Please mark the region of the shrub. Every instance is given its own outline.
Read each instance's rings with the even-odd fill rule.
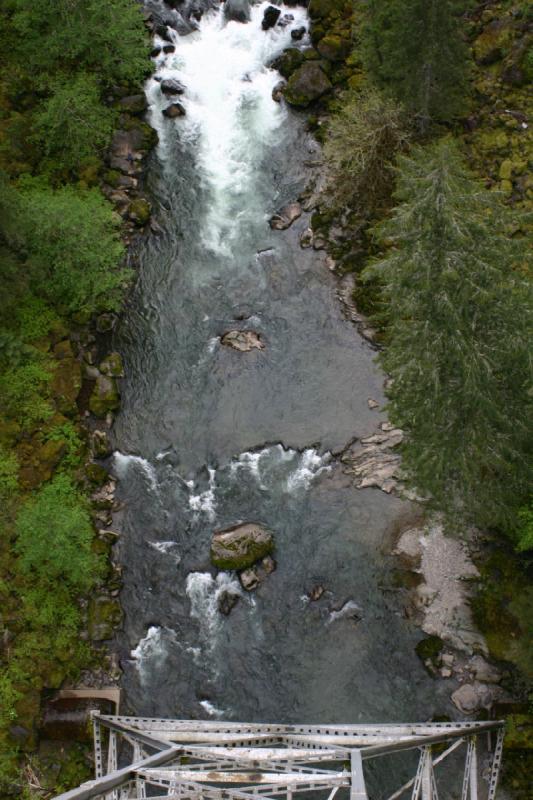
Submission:
[[[85,504],[68,476],[59,474],[38,492],[34,499],[24,506],[17,517],[16,526],[17,539],[15,548],[19,558],[19,568],[22,574],[35,577],[39,583],[53,585],[58,581],[62,581],[75,592],[86,591],[93,583],[99,572],[99,562],[91,550],[92,532],[91,520]]]
[[[335,206],[346,206],[372,216],[389,198],[394,184],[394,175],[391,168],[399,152],[406,149],[409,139],[409,135],[402,108],[393,101],[382,96],[378,91],[370,89],[360,93],[352,90],[343,96],[336,112],[331,121],[324,147],[324,154],[331,174],[330,195]]]

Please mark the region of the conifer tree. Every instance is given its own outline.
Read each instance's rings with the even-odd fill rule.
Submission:
[[[527,497],[530,475],[527,456],[531,451],[531,378],[531,294],[523,274],[526,249],[523,237],[508,235],[517,228],[516,220],[495,194],[485,189],[467,172],[456,146],[444,139],[431,147],[415,150],[412,157],[399,157],[397,200],[399,204],[378,231],[388,255],[366,269],[366,277],[379,274],[390,315],[390,342],[383,356],[384,365],[393,380],[389,393],[391,420],[407,432],[403,465],[416,488],[452,519],[490,526],[513,527],[516,510]]]
[[[422,131],[426,131],[430,121],[449,122],[464,110],[464,99],[466,90],[467,50],[461,35],[459,15],[465,4],[460,0],[367,0],[361,35],[361,49],[367,72],[379,87],[386,90],[398,101],[402,102],[416,118]]]

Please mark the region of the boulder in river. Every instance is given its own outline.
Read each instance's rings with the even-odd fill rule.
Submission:
[[[224,15],[226,20],[231,21],[236,21],[241,23],[245,23],[249,21],[251,17],[250,0],[226,0],[224,8]]]
[[[226,616],[228,616],[239,600],[239,594],[233,591],[225,590],[219,594],[217,598],[217,606],[220,613]]]
[[[186,113],[185,108],[180,102],[175,102],[164,108],[162,112],[165,117],[172,119],[179,117],[185,116]]]
[[[175,48],[176,49],[174,44],[165,44],[162,48],[163,53],[168,54],[175,52]]]
[[[306,32],[306,28],[305,26],[301,26],[297,28],[296,28],[291,31],[291,39],[294,41],[300,41],[304,36]]]
[[[285,230],[297,219],[301,216],[302,210],[300,203],[293,203],[286,206],[271,218],[269,222],[271,228],[275,230]]]
[[[225,333],[221,339],[221,343],[226,346],[230,347],[241,352],[248,352],[254,349],[262,350],[265,346],[258,333],[254,331],[231,330]]]
[[[332,84],[328,77],[319,64],[315,61],[310,61],[302,64],[290,77],[285,92],[285,99],[292,105],[299,107],[306,107],[312,102],[316,100],[332,89]]]
[[[168,95],[180,95],[184,93],[186,88],[180,81],[176,79],[171,78],[169,79],[163,79],[160,84],[160,88],[162,93]]]
[[[249,568],[242,571],[239,576],[241,584],[246,591],[253,591],[259,585],[260,581],[259,576],[257,572],[254,568]]]
[[[222,570],[244,570],[271,553],[274,547],[273,535],[259,524],[253,523],[245,523],[230,528],[214,532],[212,539],[210,556],[212,564]]]
[[[272,99],[276,102],[281,102],[283,97],[283,93],[286,83],[283,79],[282,81],[277,82],[272,91]]]
[[[281,10],[276,7],[271,5],[266,8],[264,14],[262,24],[262,29],[266,31],[267,30],[275,26],[281,14]]]

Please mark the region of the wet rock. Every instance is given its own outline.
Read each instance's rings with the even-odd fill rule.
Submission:
[[[284,230],[290,227],[294,221],[300,217],[302,212],[301,204],[297,203],[293,203],[286,206],[282,209],[277,214],[273,215],[269,222],[270,227],[275,230]]]
[[[262,559],[260,564],[261,568],[267,575],[272,574],[276,570],[277,566],[276,561],[269,555],[268,555]]]
[[[294,41],[300,41],[304,36],[306,32],[306,28],[305,26],[301,26],[301,27],[296,28],[291,31],[291,39]]]
[[[115,377],[124,377],[124,369],[121,355],[117,352],[112,352],[99,364],[99,369],[102,374]]]
[[[107,333],[113,330],[115,326],[117,321],[117,317],[115,314],[106,312],[99,315],[96,321],[96,329],[98,333]]]
[[[128,216],[139,228],[145,225],[150,221],[151,211],[151,206],[148,200],[144,198],[137,198],[129,204],[128,211]]]
[[[105,418],[108,412],[117,410],[120,405],[120,395],[115,378],[101,374],[97,377],[93,391],[89,400],[89,409],[96,417]]]
[[[380,431],[355,443],[342,455],[341,460],[347,465],[346,472],[353,475],[358,488],[377,487],[387,493],[391,493],[397,486],[401,461],[399,453],[393,450],[403,441],[403,433],[400,429],[396,429],[384,422],[380,427]]]
[[[251,18],[250,0],[226,0],[224,7],[224,16],[227,21],[236,21],[242,23],[248,22]]]
[[[241,584],[246,591],[250,591],[254,590],[258,586],[260,582],[259,577],[256,570],[252,568],[241,571],[239,576]]]
[[[310,248],[313,244],[313,230],[309,227],[305,229],[300,238],[300,246],[304,249]]]
[[[376,400],[372,398],[368,398],[367,403],[368,407],[373,410],[379,408],[379,404]]]
[[[222,570],[243,570],[271,553],[274,547],[274,541],[272,533],[255,523],[244,523],[237,526],[219,531],[215,531],[212,538],[210,556],[212,564]]]
[[[484,709],[488,709],[492,705],[496,698],[503,694],[499,688],[475,681],[472,683],[465,683],[452,693],[451,699],[455,706],[464,714],[473,714]]]
[[[351,41],[348,39],[344,39],[337,35],[333,34],[327,34],[318,42],[317,47],[319,54],[328,60],[333,62],[342,61],[349,55],[351,48]]]
[[[226,590],[218,594],[217,602],[217,606],[220,613],[226,616],[228,616],[239,600],[239,594]]]
[[[276,69],[283,77],[287,79],[301,66],[305,59],[303,51],[296,48],[288,48],[278,57],[272,62],[272,67]]]
[[[488,662],[480,655],[475,655],[471,660],[468,665],[476,680],[481,682],[498,684],[501,681],[503,676],[497,668]]]
[[[254,349],[262,350],[265,346],[259,334],[253,331],[232,330],[225,333],[221,339],[221,343],[226,346],[230,347],[241,352],[248,352]]]
[[[283,93],[286,82],[284,81],[279,81],[274,87],[272,91],[272,99],[276,102],[280,102],[283,97]]]
[[[105,468],[99,464],[92,462],[87,464],[85,470],[87,477],[92,484],[98,485],[102,485],[108,480],[109,474]]]
[[[155,58],[156,58],[161,54],[162,50],[163,49],[159,46],[155,46],[150,52],[150,57]]]
[[[90,600],[88,610],[88,630],[90,638],[95,641],[103,641],[111,638],[115,629],[122,621],[122,610],[118,601],[106,596],[98,596]]]
[[[323,596],[325,592],[325,588],[322,584],[318,584],[313,586],[311,590],[309,591],[308,596],[310,600],[314,602],[319,600]]]
[[[185,116],[186,112],[185,108],[182,104],[178,102],[174,102],[165,108],[161,113],[166,117],[172,119],[179,117]]]
[[[147,108],[147,101],[144,93],[124,97],[119,100],[119,106],[121,110],[133,114],[142,114]]]
[[[180,95],[184,93],[186,88],[183,83],[176,79],[163,79],[160,84],[160,88],[162,93],[168,95]]]
[[[112,454],[112,448],[108,433],[105,431],[96,429],[91,433],[91,450],[94,457],[102,460]]]
[[[281,14],[281,10],[279,8],[272,6],[268,6],[265,10],[263,17],[262,24],[262,29],[265,31],[275,26]]]
[[[297,107],[305,108],[328,92],[332,89],[332,84],[326,74],[318,63],[314,61],[310,61],[303,64],[290,76],[285,92],[285,98],[288,103]]]
[[[290,23],[294,21],[294,15],[290,14],[285,14],[279,19],[278,23],[278,27],[284,28],[288,26]]]
[[[172,42],[172,39],[166,24],[161,23],[154,26],[154,33],[162,39],[168,42]]]
[[[176,49],[174,44],[165,44],[162,48],[163,53],[168,54],[175,52],[175,48]]]

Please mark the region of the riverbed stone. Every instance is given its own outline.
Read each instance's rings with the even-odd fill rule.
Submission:
[[[255,562],[272,553],[274,546],[274,539],[272,533],[256,523],[245,523],[223,530],[215,531],[212,538],[210,555],[212,564],[220,569],[227,570],[242,570],[252,566]]]
[[[236,21],[241,23],[245,23],[249,21],[251,17],[251,9],[249,0],[226,0],[224,7],[224,16],[227,21]]]
[[[151,206],[148,200],[144,198],[137,198],[131,202],[128,208],[128,216],[137,226],[141,227],[149,222],[151,214]]]
[[[451,698],[455,706],[464,714],[473,714],[479,711],[490,707],[495,698],[495,688],[476,681],[472,683],[465,683],[452,693]]]
[[[108,412],[117,410],[120,405],[120,396],[117,384],[115,378],[105,375],[100,374],[97,379],[89,401],[89,409],[96,417],[105,418]]]
[[[178,102],[174,102],[167,107],[163,109],[162,114],[166,117],[172,119],[180,117],[185,116],[186,112],[185,108],[182,104]]]
[[[121,110],[134,114],[141,114],[147,109],[147,101],[144,93],[140,93],[138,94],[120,98],[119,105]]]
[[[259,576],[257,572],[254,568],[249,568],[242,571],[239,576],[241,584],[246,591],[253,591],[259,585],[260,581]]]
[[[240,595],[234,591],[225,590],[219,594],[217,600],[217,606],[220,613],[226,616],[228,616],[240,599]]]
[[[284,230],[290,227],[294,221],[300,217],[303,209],[299,203],[291,203],[272,216],[268,223],[273,230]]]
[[[290,77],[285,92],[285,98],[289,104],[298,107],[305,108],[331,90],[333,85],[319,63],[315,61],[309,61],[301,65]]]
[[[88,631],[91,639],[97,641],[103,641],[111,638],[116,627],[121,623],[123,614],[119,602],[115,599],[105,596],[97,596],[89,601],[88,616]]]
[[[265,346],[259,334],[254,331],[231,330],[225,333],[221,338],[221,343],[224,345],[241,352],[248,352],[254,349],[262,350]]]
[[[162,93],[168,95],[180,95],[184,93],[186,88],[182,82],[176,79],[171,78],[169,79],[163,79],[160,84],[160,88]]]
[[[301,66],[305,59],[303,51],[297,48],[293,47],[287,49],[273,61],[272,65],[283,77],[287,79]]]
[[[275,26],[281,14],[281,9],[271,5],[265,9],[262,22],[262,29],[265,31]]]
[[[349,39],[345,39],[335,34],[327,34],[317,43],[317,49],[321,56],[332,62],[343,61],[349,55],[351,48],[351,42]]]
[[[115,377],[124,377],[124,369],[121,355],[118,352],[114,351],[107,355],[105,359],[99,364],[99,369],[102,374]]]

